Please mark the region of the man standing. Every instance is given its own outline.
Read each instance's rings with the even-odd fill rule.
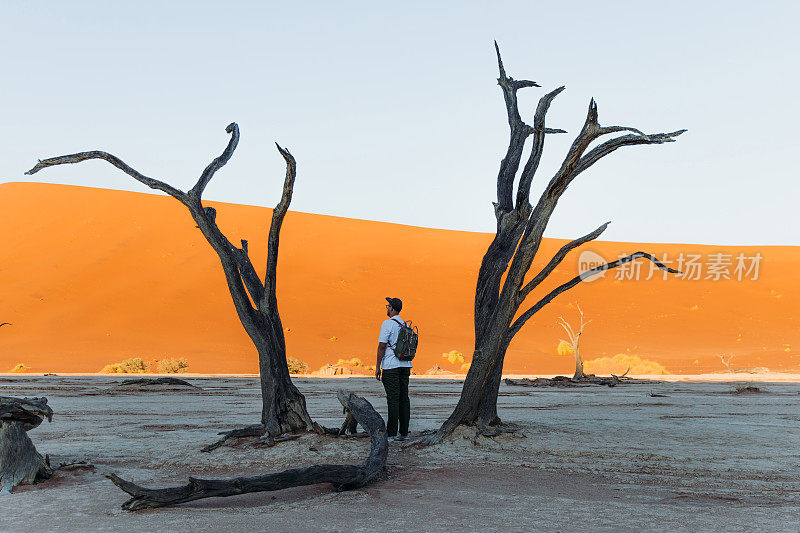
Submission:
[[[410,416],[410,402],[408,394],[409,377],[412,365],[412,361],[400,361],[395,355],[394,351],[403,321],[399,315],[402,308],[402,303],[400,299],[387,297],[386,313],[389,318],[382,323],[379,338],[375,377],[383,383],[387,397],[388,410],[387,433],[389,442],[407,439]]]

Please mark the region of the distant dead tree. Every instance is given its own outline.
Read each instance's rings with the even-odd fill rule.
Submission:
[[[280,230],[291,200],[296,173],[296,163],[289,151],[276,144],[278,150],[287,166],[281,199],[273,211],[268,237],[265,276],[262,283],[248,255],[248,242],[241,239],[241,248],[232,244],[217,226],[215,208],[204,206],[201,197],[205,188],[217,171],[225,165],[234,153],[239,140],[239,128],[235,122],[225,128],[231,137],[225,150],[207,166],[189,191],[185,192],[163,182],[146,176],[134,169],[114,155],[101,151],[88,151],[41,160],[25,174],[32,175],[47,167],[96,159],[104,160],[150,188],[165,192],[185,205],[200,230],[219,258],[236,311],[243,326],[258,352],[262,399],[261,423],[224,433],[223,441],[228,438],[265,435],[269,439],[288,432],[303,430],[324,431],[310,417],[307,411],[305,398],[292,382],[287,365],[285,340],[276,298],[276,278]]]
[[[736,373],[730,365],[730,363],[733,357],[733,355],[729,355],[726,360],[723,354],[719,354],[718,356],[723,364],[727,369],[730,373]]]
[[[587,271],[556,287],[518,315],[518,311],[526,299],[559,265],[571,250],[600,236],[607,227],[607,222],[590,233],[564,245],[535,276],[526,283],[525,278],[539,250],[545,229],[560,198],[574,179],[602,158],[623,147],[673,142],[685,129],[667,133],[646,134],[633,127],[599,125],[596,102],[591,100],[584,124],[568,151],[560,167],[549,182],[535,206],[529,202],[530,191],[543,151],[546,135],[567,132],[545,126],[545,116],[552,101],[565,87],[559,87],[540,98],[531,126],[524,122],[519,113],[517,95],[519,89],[540,86],[532,81],[514,79],[506,74],[498,47],[495,42],[499,71],[498,81],[504,97],[510,131],[510,141],[497,178],[497,201],[493,203],[497,226],[496,235],[485,254],[478,273],[474,309],[474,331],[475,341],[473,361],[466,378],[458,404],[438,432],[425,440],[429,445],[438,442],[461,424],[477,425],[479,433],[490,435],[500,432],[501,421],[497,414],[497,399],[505,354],[511,341],[529,319],[557,296],[579,284],[583,279],[640,258],[649,259],[660,269],[673,273],[679,273],[659,262],[652,254],[640,251]],[[527,137],[533,137],[531,153],[518,176]],[[590,145],[603,136],[622,132],[627,133],[601,143],[589,149]]]
[[[591,320],[585,322],[583,313],[579,305],[577,306],[580,316],[580,322],[577,333],[571,326],[561,315],[558,319],[559,323],[566,333],[569,340],[561,340],[569,345],[572,350],[575,360],[575,372],[573,378],[575,380],[580,380],[586,377],[583,370],[583,364],[580,353],[580,338],[583,333],[584,327],[589,324]]]

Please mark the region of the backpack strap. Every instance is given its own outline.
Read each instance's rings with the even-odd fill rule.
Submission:
[[[399,325],[400,325],[401,329],[404,327],[407,327],[406,323],[398,320],[393,320],[397,317],[392,317],[392,321],[393,321]],[[395,348],[388,340],[387,340],[387,344],[394,352]]]

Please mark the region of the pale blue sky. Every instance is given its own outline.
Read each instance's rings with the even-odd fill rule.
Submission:
[[[800,141],[798,97],[800,3],[792,2],[513,2],[404,2],[389,6],[371,3],[164,2],[0,2],[2,96],[0,100],[0,181],[43,181],[150,192],[102,161],[49,169],[29,178],[22,174],[40,158],[91,149],[109,150],[144,173],[185,189],[229,141],[224,126],[236,120],[243,134],[236,155],[207,188],[207,199],[272,206],[279,197],[284,168],[272,142],[288,146],[299,162],[293,210],[441,228],[494,232],[495,178],[508,136],[492,41],[498,39],[509,75],[535,80],[544,87],[524,90],[520,110],[530,118],[541,93],[563,84],[568,88],[552,105],[547,124],[568,130],[571,135],[549,136],[535,192],[550,178],[583,120],[590,96],[597,99],[601,123],[631,125],[650,132],[689,129],[675,144],[620,150],[577,179],[563,198],[546,234],[556,237],[577,237],[612,219],[603,239],[648,242],[800,245],[800,182],[794,156]]]

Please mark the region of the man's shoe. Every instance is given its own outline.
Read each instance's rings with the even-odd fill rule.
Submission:
[[[391,436],[387,438],[387,441],[391,443],[391,442],[395,442],[396,440],[400,440],[396,437],[391,437]]]
[[[408,439],[408,435],[399,435],[394,439],[397,441],[404,441]]]

